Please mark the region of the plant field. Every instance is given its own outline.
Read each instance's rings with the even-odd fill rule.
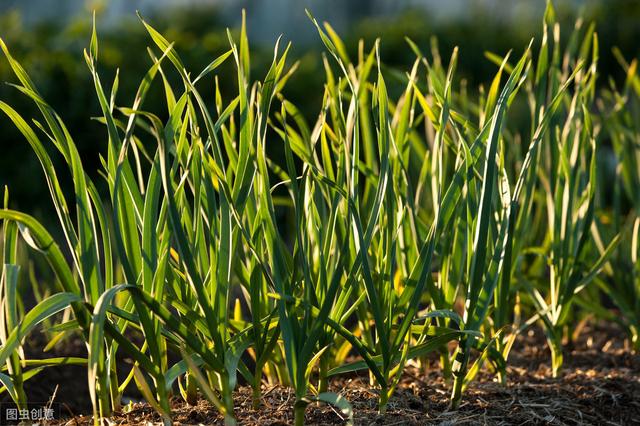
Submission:
[[[509,357],[515,344],[534,329],[544,331],[536,343],[551,367],[547,374],[562,383],[566,354],[599,323],[612,324],[626,333],[624,352],[640,352],[640,82],[636,59],[614,50],[627,79],[619,82],[597,72],[601,47],[595,26],[579,20],[573,28],[560,27],[548,2],[541,37],[502,56],[487,51],[487,60],[495,64],[495,78],[478,87],[468,87],[456,72],[459,51],[444,52],[406,40],[406,47],[416,55],[413,67],[404,71],[386,67],[379,46],[360,43],[355,57],[331,26],[309,17],[325,47],[323,100],[311,122],[287,98],[287,82],[296,78],[297,62],[288,59],[290,45],[275,44],[271,66],[259,73],[252,69],[247,25],[238,33],[228,32],[228,48],[202,70],[190,70],[171,41],[140,16],[151,46],[136,59],[150,63],[133,100],[118,96],[119,81],[141,77],[119,74],[108,81],[100,74],[100,38],[95,26],[84,56],[101,109],[96,119],[104,128],[93,140],[102,165],[97,181],[85,167],[72,134],[3,41],[0,46],[16,78],[11,83],[40,113],[32,118],[0,99],[1,126],[16,126],[39,160],[60,228],[48,229],[28,213],[11,209],[11,188],[6,188],[0,215],[3,263],[0,290],[0,389],[20,409],[28,408],[27,384],[64,365],[80,365],[89,387],[94,425],[131,410],[126,393],[136,388],[161,423],[173,424],[177,401],[191,405],[206,404],[225,425],[237,424],[238,395],[257,412],[274,396],[264,392],[265,384],[286,390],[292,400],[286,421],[304,425],[305,411],[327,406],[348,424],[359,418],[359,405],[336,385],[354,377],[374,395],[376,413],[397,412],[396,398],[407,390],[407,375],[425,372],[448,397],[448,409],[453,413],[479,394],[473,380],[495,381],[495,389],[506,389],[513,368],[527,369]],[[74,340],[87,350],[82,357],[50,357],[48,350]],[[163,114],[153,113],[144,100],[153,86],[164,92]],[[23,348],[37,330],[45,334],[45,352],[35,357]],[[234,65],[236,92],[222,92],[219,70]],[[71,177],[74,192],[67,194],[60,182]]]

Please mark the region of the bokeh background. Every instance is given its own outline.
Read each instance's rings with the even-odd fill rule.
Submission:
[[[540,38],[545,0],[174,0],[1,0],[0,5],[0,36],[31,75],[44,97],[60,114],[69,128],[88,170],[99,170],[99,156],[106,147],[106,130],[90,117],[100,114],[83,53],[90,37],[92,11],[96,11],[100,43],[100,70],[103,82],[110,87],[116,72],[120,68],[120,86],[117,105],[129,106],[141,79],[151,63],[145,51],[151,42],[136,15],[136,10],[173,42],[188,68],[197,72],[228,47],[226,28],[238,32],[242,11],[245,7],[252,54],[252,76],[258,78],[265,74],[278,35],[292,42],[291,61],[300,60],[299,70],[287,85],[285,93],[311,121],[320,109],[324,76],[321,53],[323,49],[314,27],[305,14],[306,7],[320,20],[329,22],[344,39],[351,54],[356,55],[358,39],[363,39],[369,47],[378,36],[382,39],[381,56],[389,72],[408,70],[415,58],[404,39],[407,35],[426,52],[435,38],[443,58],[448,58],[454,46],[460,47],[458,73],[472,91],[488,81],[497,67],[484,56],[487,50],[501,55],[513,48],[521,52],[532,36]],[[578,16],[596,24],[601,46],[601,85],[609,84],[608,79],[621,79],[623,72],[610,50],[617,45],[627,58],[639,57],[640,51],[640,0],[555,0],[554,4],[566,39]],[[8,185],[11,193],[11,206],[35,215],[46,223],[53,225],[54,215],[41,169],[29,146],[6,118],[0,117],[0,186]],[[0,99],[14,106],[26,117],[36,116],[30,101],[9,85],[0,84]],[[235,79],[234,70],[230,61],[221,71],[222,94],[234,92]],[[6,60],[0,57],[0,82],[14,81]],[[154,111],[154,104],[160,104],[161,89],[151,93],[145,108]],[[70,187],[70,181],[60,176],[65,186]]]

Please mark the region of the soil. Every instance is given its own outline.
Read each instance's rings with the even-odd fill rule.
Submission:
[[[475,424],[507,425],[518,424],[583,425],[621,425],[640,424],[640,355],[632,354],[622,332],[615,326],[606,324],[595,327],[587,326],[566,352],[562,378],[551,378],[548,350],[540,329],[533,329],[518,337],[509,359],[507,387],[495,382],[493,374],[481,372],[467,390],[458,411],[448,411],[450,385],[442,378],[437,362],[426,372],[410,364],[384,416],[377,415],[377,394],[364,375],[336,378],[329,389],[344,396],[352,404],[355,425],[442,425]],[[235,394],[236,414],[239,425],[288,425],[293,423],[293,393],[289,388],[264,386],[262,406],[256,411],[252,408],[250,387],[240,387]],[[86,403],[88,395],[83,367],[74,367],[78,372],[51,377],[55,369],[45,372],[49,385],[52,380],[73,381],[59,384],[56,400],[63,405],[62,414],[68,418],[53,424],[71,426],[92,424],[91,417],[78,414],[91,412]],[[222,418],[205,400],[192,407],[176,398],[173,402],[174,423],[179,425],[222,424]],[[108,423],[115,425],[145,424],[159,422],[159,418],[148,404],[132,403],[126,412],[116,414]],[[311,404],[306,410],[306,425],[344,424],[345,420],[332,406]],[[64,387],[76,390],[69,393],[61,391]],[[39,386],[42,392],[47,392],[46,386]]]

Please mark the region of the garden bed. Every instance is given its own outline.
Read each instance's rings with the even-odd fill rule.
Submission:
[[[587,327],[578,337],[566,359],[562,378],[551,379],[548,350],[541,332],[535,329],[518,338],[511,355],[507,388],[494,382],[490,374],[482,373],[470,386],[459,409],[454,412],[448,411],[449,386],[443,379],[436,365],[426,373],[409,366],[385,416],[377,415],[377,393],[369,385],[366,375],[336,378],[331,384],[331,390],[344,396],[352,403],[355,425],[488,424],[591,424],[595,425],[614,424],[626,425],[640,423],[640,355],[631,354],[618,328],[611,325]],[[236,414],[241,425],[279,425],[292,424],[294,395],[290,389],[276,386],[263,388],[263,403],[259,410],[252,409],[250,387],[240,387],[235,396]],[[86,387],[85,381],[78,382],[79,375],[63,373],[80,367],[64,367],[44,373],[54,375],[61,380],[56,400],[62,404],[62,415],[67,418],[59,421],[57,425],[80,425],[91,424],[91,416],[82,416],[79,412],[91,412],[87,406],[88,394],[81,390]],[[208,403],[202,401],[196,406],[190,406],[176,398],[173,403],[174,421],[178,424],[222,424],[222,419]],[[115,424],[141,424],[160,421],[159,416],[148,404],[138,403],[131,406],[128,412],[119,413],[110,420]],[[316,425],[345,423],[332,407],[311,405],[307,410],[305,423]],[[42,392],[46,391],[45,386],[37,386]],[[64,391],[75,388],[74,392]]]
[[[638,343],[640,263],[639,84],[636,60],[614,51],[627,76],[623,85],[612,73],[599,74],[597,63],[602,48],[594,26],[579,20],[567,39],[551,2],[547,3],[541,37],[503,57],[499,46],[489,46],[488,57],[498,68],[489,86],[457,72],[459,49],[442,57],[435,41],[425,55],[420,45],[410,41],[407,50],[415,62],[402,70],[386,64],[379,43],[360,42],[355,56],[329,24],[321,24],[308,13],[327,51],[321,61],[326,83],[310,116],[290,99],[284,87],[302,63],[277,44],[270,68],[251,66],[245,12],[239,31],[228,31],[228,43],[198,75],[178,54],[181,49],[140,17],[151,43],[149,67],[129,108],[130,96],[117,93],[121,76],[125,88],[136,74],[107,75],[95,21],[85,56],[107,133],[89,136],[102,165],[96,172],[63,122],[1,39],[0,48],[22,91],[33,101],[43,117],[25,116],[2,100],[0,113],[18,129],[41,163],[61,227],[54,230],[15,205],[6,189],[0,215],[0,358],[3,416],[12,421],[41,419],[40,409],[58,425],[163,423],[194,424],[227,424],[344,424],[335,408],[314,403],[331,401],[358,424],[639,424],[640,363],[623,339]],[[520,320],[543,327],[521,334],[507,364],[509,324]],[[475,347],[499,368],[504,384],[495,383],[493,372],[477,368]],[[455,364],[456,381],[446,380],[437,355]],[[176,397],[177,379],[186,384],[189,406]],[[334,392],[310,397],[311,382]],[[72,178],[73,192],[66,190],[60,175]],[[42,260],[26,268],[34,250]],[[198,403],[198,391],[216,406]],[[57,347],[43,358],[43,349],[59,342]],[[248,386],[258,391],[266,380],[259,400]],[[237,387],[237,370],[246,382]],[[150,94],[165,92],[160,102]],[[608,89],[596,81],[612,81]],[[620,329],[600,321],[616,321]]]

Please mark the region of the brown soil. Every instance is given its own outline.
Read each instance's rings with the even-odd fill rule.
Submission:
[[[566,355],[563,376],[557,379],[551,378],[548,351],[540,331],[533,330],[518,338],[509,360],[507,387],[494,382],[491,374],[482,372],[469,387],[458,411],[448,411],[449,385],[442,379],[437,365],[425,373],[412,366],[408,368],[395,395],[389,403],[387,413],[383,416],[377,415],[377,393],[369,385],[367,376],[354,376],[333,380],[330,390],[341,394],[352,403],[355,425],[418,425],[489,424],[496,425],[529,424],[572,425],[580,424],[603,425],[619,425],[640,424],[640,356],[631,353],[618,328],[609,325],[586,329],[573,345],[573,349]],[[241,425],[292,425],[292,407],[295,397],[290,389],[277,386],[263,388],[263,405],[258,411],[251,408],[251,389],[242,386],[236,393],[236,415]],[[177,399],[173,401],[174,421],[178,424],[223,424],[216,410],[203,400],[196,406],[190,406]],[[129,412],[119,413],[110,420],[111,424],[119,425],[158,422],[159,418],[147,404],[140,403],[131,405]],[[309,405],[306,414],[306,423],[312,425],[345,424],[340,415],[330,406]],[[57,424],[69,426],[91,424],[90,416],[80,416],[70,408],[63,410],[63,414],[76,416]],[[71,395],[58,394],[57,401],[62,402]]]

